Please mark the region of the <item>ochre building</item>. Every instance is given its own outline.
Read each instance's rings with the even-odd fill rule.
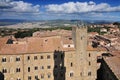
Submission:
[[[90,45],[88,45],[87,38],[87,27],[81,27],[77,26],[79,27],[73,27],[72,34],[67,34],[67,33],[59,35],[55,35],[49,36],[51,35],[39,37],[38,36],[30,37],[19,40],[11,40],[11,43],[8,42],[8,43],[1,46],[0,49],[0,78],[4,80],[96,80],[97,78],[97,56],[98,51]]]

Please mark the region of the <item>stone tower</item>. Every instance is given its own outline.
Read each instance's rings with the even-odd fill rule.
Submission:
[[[76,51],[75,52],[76,56],[75,60],[76,58],[76,63],[75,61],[76,65],[75,64],[76,68],[75,71],[76,69],[75,74],[75,80],[93,80],[89,78],[88,75],[90,74],[91,76],[91,72],[89,72],[88,68],[89,70],[88,66],[89,68],[88,63],[89,61],[88,60],[87,45],[87,27],[85,26],[76,26],[78,27],[73,27],[72,31],[73,29],[73,39],[75,46]]]

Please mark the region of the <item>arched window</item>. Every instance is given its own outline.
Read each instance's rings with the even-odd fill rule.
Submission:
[[[41,79],[45,78],[44,77],[44,74],[41,74]]]
[[[89,76],[91,76],[91,72],[89,70],[88,75]]]
[[[47,76],[49,78],[51,78],[51,73],[48,73]]]
[[[30,67],[28,67],[28,72],[30,72]]]
[[[2,69],[3,74],[4,73],[7,73],[7,69],[3,68],[5,69]]]
[[[20,72],[20,68],[16,68],[16,72]]]
[[[74,75],[74,73],[72,72],[70,72],[70,77],[73,77]]]
[[[2,62],[6,62],[6,58],[4,56],[2,59]]]

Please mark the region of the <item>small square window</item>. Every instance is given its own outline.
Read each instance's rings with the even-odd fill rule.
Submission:
[[[30,56],[27,56],[27,60],[30,60]]]
[[[49,40],[47,39],[44,41],[47,42]]]
[[[70,47],[70,45],[67,46]]]
[[[41,66],[40,69],[44,69],[44,66]]]
[[[28,80],[31,80],[32,79],[31,76],[28,76]]]
[[[37,60],[37,56],[34,56],[34,60]]]
[[[43,59],[45,57],[41,56],[40,55],[40,59]]]
[[[44,74],[41,74],[41,79],[45,78],[44,77]]]
[[[48,78],[50,78],[52,76],[48,74]]]
[[[91,72],[88,72],[88,76],[91,76]]]
[[[38,70],[38,67],[36,65],[34,69],[37,70]]]
[[[70,74],[70,77],[74,77],[72,76],[74,75],[72,71]]]
[[[16,61],[20,61],[20,57],[16,57]]]
[[[7,69],[2,69],[3,74],[4,73],[7,73]]]
[[[16,72],[20,72],[20,68],[16,68]]]
[[[48,67],[47,65],[47,69],[50,69],[51,68],[50,64]]]
[[[47,59],[50,59],[50,55],[49,56],[48,54]]]
[[[38,77],[38,75],[35,75],[35,80],[39,80]]]
[[[2,62],[6,62],[6,58],[4,58],[6,57],[2,58]]]

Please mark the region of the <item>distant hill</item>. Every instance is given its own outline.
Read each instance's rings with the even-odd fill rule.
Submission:
[[[51,26],[63,26],[64,24],[68,24],[72,25],[83,24],[81,23],[86,24],[107,24],[115,22],[113,21],[98,20],[79,20],[75,19],[71,20],[63,20],[59,19],[53,20],[29,20],[15,19],[0,19],[0,26],[13,25],[14,24],[28,22],[35,22],[33,23],[38,22],[44,22],[44,23],[40,25]]]
[[[28,22],[27,21],[27,20],[14,19],[0,19],[0,26],[11,25],[18,23]]]

